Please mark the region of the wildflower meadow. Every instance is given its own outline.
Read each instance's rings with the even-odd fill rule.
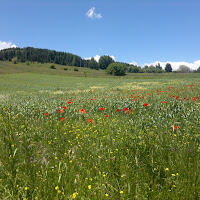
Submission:
[[[131,200],[136,199],[140,200],[153,199],[182,199],[189,200],[200,199],[200,85],[197,78],[179,78],[175,80],[159,77],[154,77],[146,81],[140,79],[136,80],[115,78],[107,80],[100,78],[95,79],[89,78],[75,78],[59,76],[54,80],[52,75],[37,76],[38,80],[34,79],[36,75],[29,77],[24,75],[23,79],[16,75],[16,85],[12,83],[14,75],[5,75],[1,87],[0,108],[0,199],[47,200],[56,199],[67,200],[78,199],[83,200],[120,199]],[[38,85],[32,87],[29,84]]]

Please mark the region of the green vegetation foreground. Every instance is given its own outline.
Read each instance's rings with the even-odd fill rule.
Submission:
[[[1,199],[64,199],[174,199],[200,199],[200,101],[199,97],[200,93],[199,77],[191,75],[177,75],[176,79],[163,76],[156,76],[143,79],[121,78],[104,78],[70,77],[55,75],[21,74],[0,75],[0,165],[0,193]]]

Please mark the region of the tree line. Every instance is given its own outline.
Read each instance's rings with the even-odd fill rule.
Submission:
[[[159,63],[154,66],[154,65],[147,66],[147,65],[142,68],[140,66],[128,64],[128,63],[117,62],[112,58],[110,56],[106,55],[101,56],[98,62],[93,58],[89,59],[83,59],[79,56],[71,53],[62,52],[58,52],[53,50],[36,48],[30,47],[24,48],[13,48],[5,49],[0,51],[0,61],[12,61],[16,64],[18,62],[27,62],[27,61],[32,63],[36,62],[41,63],[53,63],[63,65],[81,67],[86,67],[97,70],[100,69],[106,70],[106,73],[110,74],[119,75],[125,75],[126,72],[133,73],[157,73],[172,72],[172,68],[170,63],[167,63],[164,70],[162,68]],[[187,73],[192,71],[186,66],[180,66],[178,71]],[[200,67],[195,71],[193,72],[200,72]],[[110,64],[112,66],[108,69],[107,69]]]
[[[25,48],[13,48],[5,49],[0,51],[0,60],[4,61],[7,60],[11,61],[15,58],[17,61],[18,62],[24,62],[29,61],[33,63],[35,62],[42,63],[52,63],[64,65],[75,66],[80,67],[84,67],[84,65],[88,64],[83,62],[85,61],[79,56],[75,55],[71,53],[59,52],[52,50],[35,48],[31,47],[27,47]]]
[[[109,56],[101,56],[98,63],[93,57],[89,60],[87,59],[83,59],[79,56],[71,53],[62,52],[58,52],[53,50],[36,48],[31,47],[27,47],[25,48],[14,48],[4,49],[0,51],[0,61],[9,61],[22,62],[26,62],[28,61],[32,63],[38,62],[39,63],[53,63],[63,65],[81,67],[88,67],[92,69],[106,69],[110,63],[116,62]]]

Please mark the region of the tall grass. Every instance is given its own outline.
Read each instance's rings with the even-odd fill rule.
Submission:
[[[62,77],[58,84],[61,92],[55,93],[57,84],[52,81],[52,89],[45,84],[47,80],[43,76],[43,79],[38,80],[33,90],[29,90],[30,82],[19,87],[20,80],[13,87],[21,93],[14,93],[14,89],[8,87],[9,83],[4,83],[4,91],[0,100],[0,186],[0,199],[108,199],[200,199],[200,111],[200,103],[199,99],[200,89],[196,79],[175,82],[171,80],[167,82],[157,79],[151,82],[138,80],[134,90],[131,80],[115,79],[110,80],[96,79],[96,83],[91,79],[83,78],[80,85],[76,80],[69,79],[67,83]],[[40,88],[50,91],[48,92],[41,92]],[[96,85],[96,90],[92,85]]]

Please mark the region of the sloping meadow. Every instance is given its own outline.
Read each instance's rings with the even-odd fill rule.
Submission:
[[[140,81],[136,87],[130,83],[126,83],[113,87],[90,87],[89,89],[69,91],[40,91],[32,93],[14,94],[6,96],[6,92],[0,96],[0,132],[0,193],[1,199],[136,199],[200,199],[200,98],[200,86],[197,82],[191,83],[162,84],[158,81],[146,84]]]

